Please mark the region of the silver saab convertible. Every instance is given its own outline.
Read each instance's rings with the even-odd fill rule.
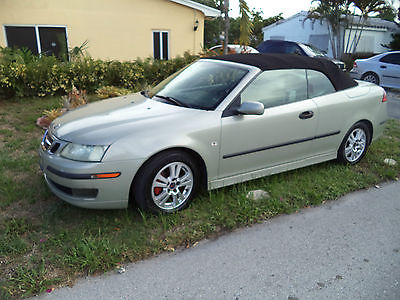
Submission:
[[[213,189],[333,159],[350,164],[356,164],[364,156],[370,143],[382,134],[387,115],[386,95],[383,89],[371,83],[354,81],[328,60],[280,54],[235,54],[199,60],[171,76],[149,91],[92,103],[67,113],[53,122],[43,138],[40,150],[40,164],[49,188],[60,198],[76,206],[101,209],[126,208],[130,199],[134,200],[140,208],[154,212],[172,212],[185,208],[200,188]]]

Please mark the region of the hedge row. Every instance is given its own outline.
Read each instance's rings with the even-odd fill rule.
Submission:
[[[8,60],[0,57],[0,96],[6,97],[11,97],[16,96],[21,97],[55,95],[56,94],[64,94],[71,90],[73,85],[79,89],[85,90],[89,93],[93,93],[97,89],[104,86],[115,86],[137,91],[145,87],[159,82],[168,76],[198,58],[187,53],[183,57],[179,57],[166,61],[162,61],[149,59],[127,62],[94,60],[93,58],[86,57],[70,62],[63,62],[54,57],[44,56],[24,62],[19,60]]]

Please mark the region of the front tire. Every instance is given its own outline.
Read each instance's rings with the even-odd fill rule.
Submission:
[[[141,209],[155,213],[170,213],[184,209],[191,201],[198,190],[200,179],[198,168],[191,156],[183,152],[171,151],[167,151],[159,154],[152,158],[138,173],[133,185],[133,194],[136,202]]]
[[[358,163],[365,155],[369,145],[371,138],[371,134],[369,129],[367,125],[363,122],[359,122],[352,126],[344,138],[338,151],[338,160],[343,163],[352,165]]]

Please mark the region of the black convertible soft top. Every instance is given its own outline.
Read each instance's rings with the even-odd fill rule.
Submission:
[[[291,54],[278,54],[256,53],[252,53],[248,54],[234,54],[211,57],[207,57],[207,59],[211,59],[227,61],[245,64],[257,67],[264,71],[266,70],[289,69],[310,69],[322,72],[330,79],[336,90],[342,90],[356,86],[357,84],[348,74],[342,71],[332,62],[328,59],[324,58],[313,58]]]

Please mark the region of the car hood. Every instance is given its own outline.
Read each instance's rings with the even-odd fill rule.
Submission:
[[[79,144],[92,145],[108,145],[113,143],[120,138],[133,134],[137,131],[148,130],[152,127],[161,126],[173,126],[177,127],[184,122],[191,119],[200,112],[199,110],[181,107],[160,102],[148,99],[138,93],[126,96],[108,99],[88,104],[73,110],[54,120],[50,127],[50,132],[57,138],[62,140]]]

